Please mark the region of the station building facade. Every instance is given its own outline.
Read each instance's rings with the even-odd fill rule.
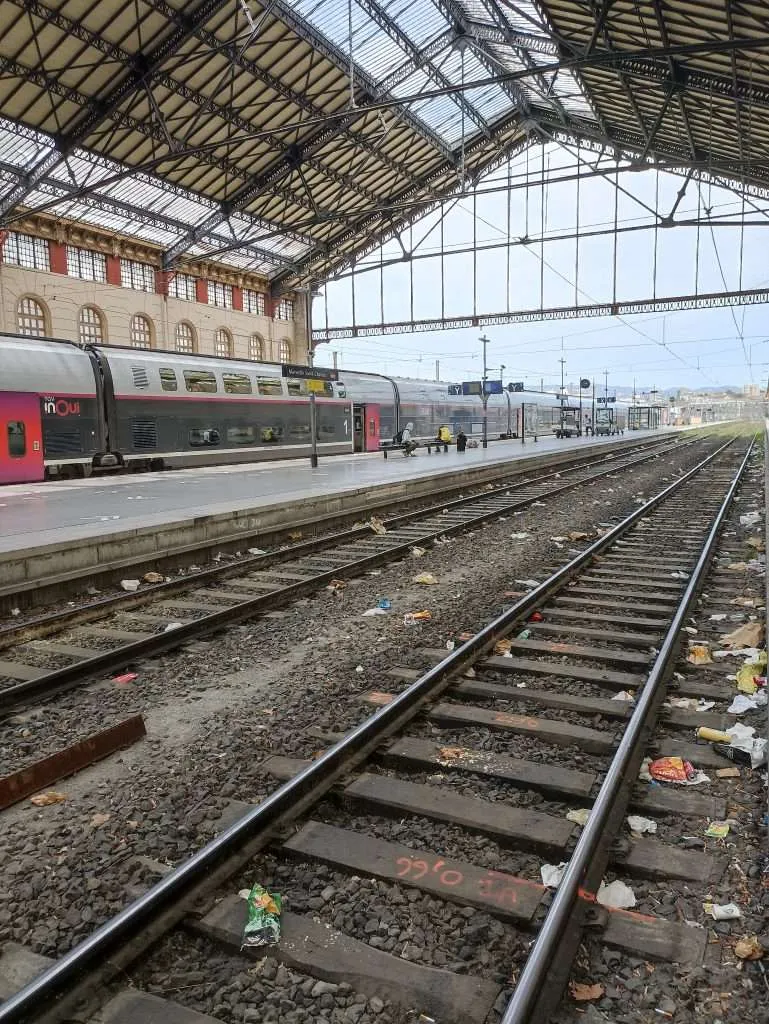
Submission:
[[[12,230],[0,231],[0,331],[34,337],[52,337],[83,343],[97,343],[303,364],[308,364],[305,293],[290,293],[273,300],[266,279],[217,262],[196,262],[168,272],[161,269],[161,249],[85,225],[36,215],[18,221]]]

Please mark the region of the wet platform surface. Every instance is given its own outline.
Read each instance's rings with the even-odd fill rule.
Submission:
[[[104,538],[110,534],[126,530],[161,526],[183,519],[258,508],[281,502],[287,506],[315,495],[340,493],[404,480],[453,473],[464,466],[494,465],[562,450],[588,451],[596,445],[655,436],[656,431],[639,431],[616,438],[542,438],[538,442],[514,440],[490,442],[488,449],[471,449],[460,455],[455,448],[429,456],[425,448],[409,459],[396,452],[385,461],[381,453],[327,456],[312,470],[308,459],[301,459],[91,478],[84,480],[0,486],[0,552],[14,552],[45,545]]]

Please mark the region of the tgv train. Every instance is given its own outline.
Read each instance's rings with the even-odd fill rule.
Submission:
[[[69,342],[0,335],[0,483],[37,481],[51,477],[82,477],[101,470],[150,469],[308,456],[311,444],[310,389],[324,388],[315,396],[317,450],[322,454],[376,450],[407,423],[413,423],[415,438],[433,438],[442,424],[478,437],[483,429],[481,397],[457,394],[458,385],[394,378],[368,373],[340,371],[341,381],[319,383],[283,374],[291,369],[272,363],[116,347],[80,346]],[[538,392],[505,392],[488,396],[488,437],[518,437],[522,428],[528,433],[550,433],[561,414],[557,396]]]

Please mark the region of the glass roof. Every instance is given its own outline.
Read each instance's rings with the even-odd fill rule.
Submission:
[[[290,6],[340,51],[351,55],[356,66],[372,79],[380,92],[400,98],[511,73],[530,71],[553,62],[552,31],[534,3],[523,0],[512,6],[490,0],[351,0],[286,0]],[[557,75],[528,75],[518,84],[493,83],[466,92],[418,100],[409,105],[410,113],[452,148],[508,113],[522,109],[528,102],[556,109],[559,105],[573,115],[591,116],[593,112],[583,90],[572,74],[563,70]],[[521,42],[520,33],[532,38],[530,47]],[[389,78],[400,78],[388,91]]]

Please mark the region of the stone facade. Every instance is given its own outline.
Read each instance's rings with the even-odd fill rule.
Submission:
[[[214,355],[217,332],[226,331],[218,340],[229,339],[230,354],[235,358],[254,358],[260,340],[263,359],[304,364],[308,362],[305,294],[291,292],[284,297],[292,306],[293,319],[278,318],[287,308],[270,299],[268,281],[221,264],[210,263],[181,266],[179,271],[195,278],[195,298],[190,301],[167,294],[171,275],[160,271],[160,251],[118,236],[110,236],[89,227],[35,216],[16,224],[10,242],[15,246],[20,236],[45,240],[48,269],[36,269],[16,263],[6,233],[0,233],[0,331],[8,333],[33,333],[22,329],[24,311],[43,312],[46,336],[74,341],[83,340],[80,325],[82,309],[97,310],[104,344],[136,345],[141,328],[150,335],[150,348],[176,350],[178,325],[184,324],[191,328],[196,352]],[[67,246],[98,254],[107,274],[104,282],[82,279],[68,263]],[[147,273],[152,292],[121,285],[121,260],[132,260],[154,270]],[[234,308],[224,308],[208,303],[208,281],[224,285]],[[243,289],[263,295],[264,313],[243,310]],[[30,298],[35,305],[23,302]]]

